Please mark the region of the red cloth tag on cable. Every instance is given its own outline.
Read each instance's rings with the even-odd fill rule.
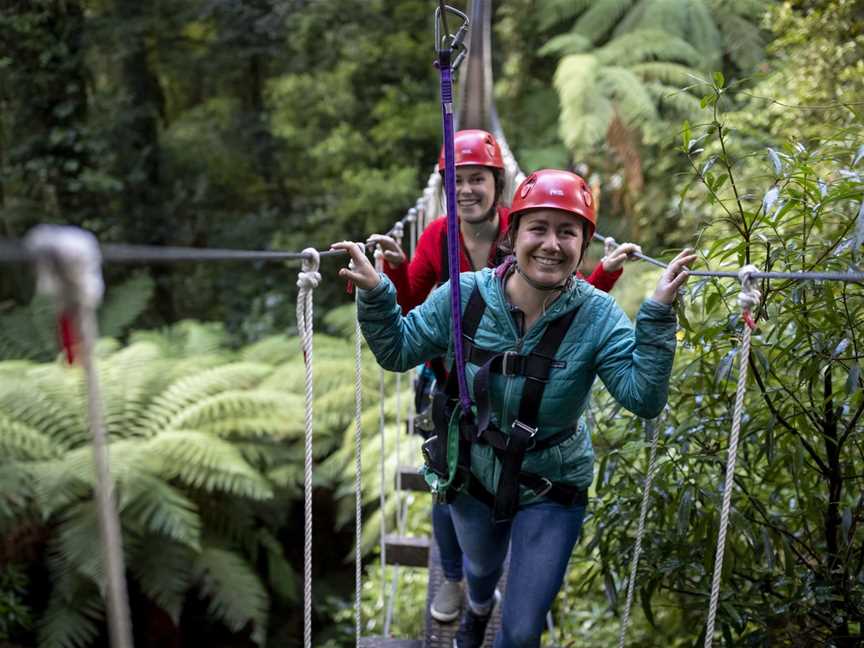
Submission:
[[[75,348],[78,342],[74,325],[73,316],[67,311],[59,313],[58,320],[58,332],[61,345],[65,353],[67,364],[72,365],[75,360]]]
[[[353,294],[354,290],[354,286],[353,282],[349,280],[349,281],[346,282],[346,293],[350,295],[351,294]]]

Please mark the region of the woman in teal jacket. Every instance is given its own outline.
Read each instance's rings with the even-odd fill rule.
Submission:
[[[639,309],[635,329],[611,297],[574,276],[596,224],[590,190],[582,178],[566,171],[541,170],[526,178],[515,193],[508,236],[514,254],[500,267],[460,275],[462,306],[467,328],[466,375],[477,409],[464,419],[462,443],[469,443],[459,462],[470,473],[452,504],[452,514],[464,556],[469,601],[454,644],[459,648],[479,648],[497,595],[496,587],[510,543],[510,568],[496,648],[538,647],[546,616],[563,581],[570,555],[581,530],[594,458],[589,434],[578,423],[596,375],[622,405],[641,417],[655,417],[665,406],[676,341],[676,318],[671,305],[687,277],[687,266],[697,258],[688,249],[679,254],[664,272],[653,295]],[[339,272],[359,287],[359,316],[363,334],[382,368],[400,372],[450,351],[451,330],[449,283],[437,288],[423,304],[402,317],[392,282],[375,272],[359,246],[345,241],[332,247],[349,251],[354,266]]]

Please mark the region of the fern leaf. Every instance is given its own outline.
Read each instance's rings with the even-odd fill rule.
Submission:
[[[140,427],[145,435],[151,436],[166,428],[171,420],[185,409],[204,398],[223,391],[250,388],[255,386],[273,370],[269,367],[259,364],[245,363],[233,363],[226,365],[218,366],[194,376],[188,376],[181,378],[153,400],[146,417],[141,423]]]
[[[153,294],[154,283],[150,276],[142,271],[119,284],[109,285],[106,291],[106,299],[99,311],[99,331],[101,335],[109,337],[118,337],[124,334],[128,328],[141,314],[145,309]]]
[[[6,459],[31,459],[36,460],[56,458],[60,456],[58,449],[51,439],[38,430],[10,419],[0,413],[0,455]]]
[[[581,34],[575,33],[569,33],[556,36],[547,41],[538,51],[538,56],[560,56],[572,54],[580,54],[586,52],[592,45],[588,38]]]
[[[622,67],[610,66],[605,68],[598,84],[604,94],[614,101],[617,111],[627,127],[658,119],[653,99],[638,77],[631,71]]]
[[[262,645],[266,632],[266,622],[269,605],[269,601],[266,591],[254,571],[236,554],[228,550],[212,547],[204,549],[195,561],[194,570],[202,595],[209,600],[208,610],[211,614],[225,623],[228,628],[234,632],[239,632],[249,623],[253,623],[253,639],[258,645]]]
[[[628,66],[633,64],[657,60],[671,62],[676,62],[701,69],[704,59],[703,55],[689,43],[662,30],[641,30],[623,34],[595,52],[600,64],[607,65]]]
[[[104,606],[98,590],[91,584],[80,582],[75,591],[65,596],[57,587],[52,592],[46,610],[42,617],[38,626],[38,648],[84,648],[91,645],[98,635],[104,625]]]
[[[591,0],[541,0],[537,7],[538,25],[540,30],[545,32],[557,24],[573,19],[591,5]]]
[[[141,471],[137,471],[123,480],[122,485],[119,489],[118,507],[125,525],[132,527],[140,532],[163,536],[197,551],[200,547],[201,524],[196,505],[173,486],[155,477]]]
[[[210,492],[217,491],[258,500],[270,499],[273,495],[272,490],[266,479],[245,461],[238,449],[228,442],[197,431],[185,430],[173,430],[146,441],[145,459],[158,466],[159,474],[168,479],[176,478],[186,485]]]
[[[612,105],[599,91],[597,85],[599,68],[597,58],[589,55],[572,55],[562,58],[556,70],[554,82],[560,96],[561,106],[559,125],[562,138],[569,149],[577,151],[594,146],[603,141],[610,122],[614,116]]]
[[[161,535],[144,535],[136,542],[131,542],[127,555],[127,563],[135,581],[146,596],[166,612],[175,624],[179,625],[181,611],[187,594],[194,581],[194,573],[193,566],[197,552],[193,551],[187,546],[175,543]]]
[[[592,3],[590,8],[578,18],[574,26],[573,31],[584,36],[592,43],[597,44],[601,43],[619,21],[634,4],[634,0],[600,0]]]

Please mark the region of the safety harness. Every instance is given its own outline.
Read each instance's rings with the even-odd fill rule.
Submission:
[[[576,314],[574,310],[551,322],[534,349],[526,354],[488,350],[476,345],[474,337],[486,308],[486,303],[476,285],[463,312],[463,345],[465,361],[480,367],[473,380],[475,412],[458,409],[458,387],[451,371],[443,389],[437,390],[433,397],[432,414],[437,434],[428,441],[424,450],[428,469],[440,475],[444,466],[448,468],[448,478],[438,494],[445,501],[450,501],[463,489],[492,508],[495,521],[506,521],[512,519],[519,507],[519,485],[525,486],[537,495],[565,505],[587,504],[587,492],[568,484],[554,482],[543,476],[523,471],[521,467],[527,454],[555,447],[576,433],[576,427],[568,427],[549,437],[538,439],[538,417],[544,391],[552,368],[566,368],[566,362],[554,358]],[[498,374],[508,378],[524,377],[525,381],[517,417],[506,433],[491,420],[489,390],[491,374]],[[470,467],[470,446],[473,442],[490,445],[502,466],[497,489],[494,494],[488,491],[472,473]],[[459,452],[456,457],[448,455],[451,450]]]

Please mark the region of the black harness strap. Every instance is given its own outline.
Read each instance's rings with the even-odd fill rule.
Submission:
[[[505,450],[496,452],[502,467],[495,498],[494,517],[496,522],[510,520],[518,509],[519,499],[519,477],[526,452],[535,448],[535,437],[538,431],[538,420],[539,410],[554,358],[576,314],[575,309],[551,322],[533,351],[529,355],[534,357],[542,375],[526,375],[519,407],[519,412],[509,431],[509,442]],[[489,374],[492,364],[496,362],[493,357],[474,376],[474,394],[478,412],[477,422],[478,435],[482,436],[489,427],[490,412],[489,399]],[[501,362],[506,370],[507,354],[501,354]]]
[[[450,277],[449,272],[448,242],[446,230],[443,230],[440,237],[440,257],[442,266],[439,278],[439,285],[440,285],[448,281]],[[465,329],[463,323],[463,334]]]

